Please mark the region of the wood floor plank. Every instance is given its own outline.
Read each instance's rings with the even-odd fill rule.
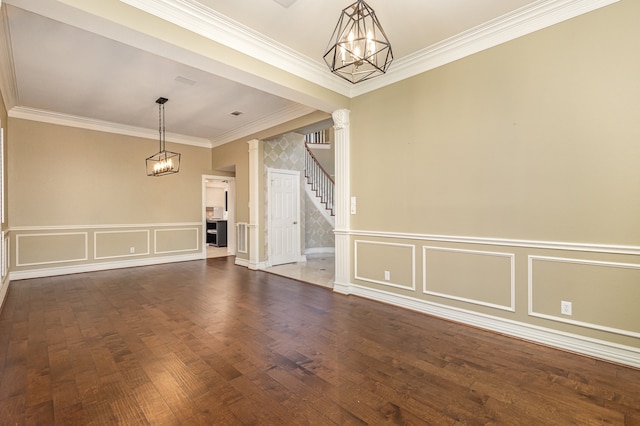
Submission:
[[[233,257],[11,282],[0,320],[0,424],[255,425],[338,425],[387,424],[440,425],[469,424],[640,425],[640,371],[565,352],[367,300],[334,294],[327,289],[233,265]]]

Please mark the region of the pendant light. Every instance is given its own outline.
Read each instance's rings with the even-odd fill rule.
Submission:
[[[393,60],[393,56],[390,43],[372,8],[363,0],[358,0],[343,10],[335,28],[328,47],[323,57],[330,70],[342,78],[354,84],[384,74]]]
[[[181,154],[165,150],[165,110],[164,105],[168,100],[167,98],[161,97],[156,100],[159,111],[159,152],[151,156],[146,159],[146,168],[147,176],[152,176],[156,177],[171,174],[178,173],[180,168],[180,162]]]

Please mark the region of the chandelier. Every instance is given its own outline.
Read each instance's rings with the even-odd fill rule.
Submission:
[[[372,8],[363,0],[358,0],[343,10],[335,28],[328,47],[323,57],[332,72],[344,79],[354,84],[384,74],[393,60],[391,46]]]
[[[159,152],[151,156],[146,159],[146,168],[147,176],[162,176],[179,172],[181,154],[165,150],[165,110],[164,105],[168,100],[167,98],[161,97],[156,100],[159,111]]]

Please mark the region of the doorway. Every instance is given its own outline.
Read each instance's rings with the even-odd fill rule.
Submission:
[[[300,214],[300,171],[268,169],[268,238],[269,260],[271,266],[297,262],[301,259]]]
[[[236,198],[235,177],[208,175],[202,175],[202,196],[203,232],[202,245],[204,258],[222,257],[236,254],[236,231],[235,222]]]

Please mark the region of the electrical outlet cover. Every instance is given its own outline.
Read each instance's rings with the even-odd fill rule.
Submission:
[[[566,315],[572,315],[572,303],[570,302],[565,301],[561,301],[561,314]]]

